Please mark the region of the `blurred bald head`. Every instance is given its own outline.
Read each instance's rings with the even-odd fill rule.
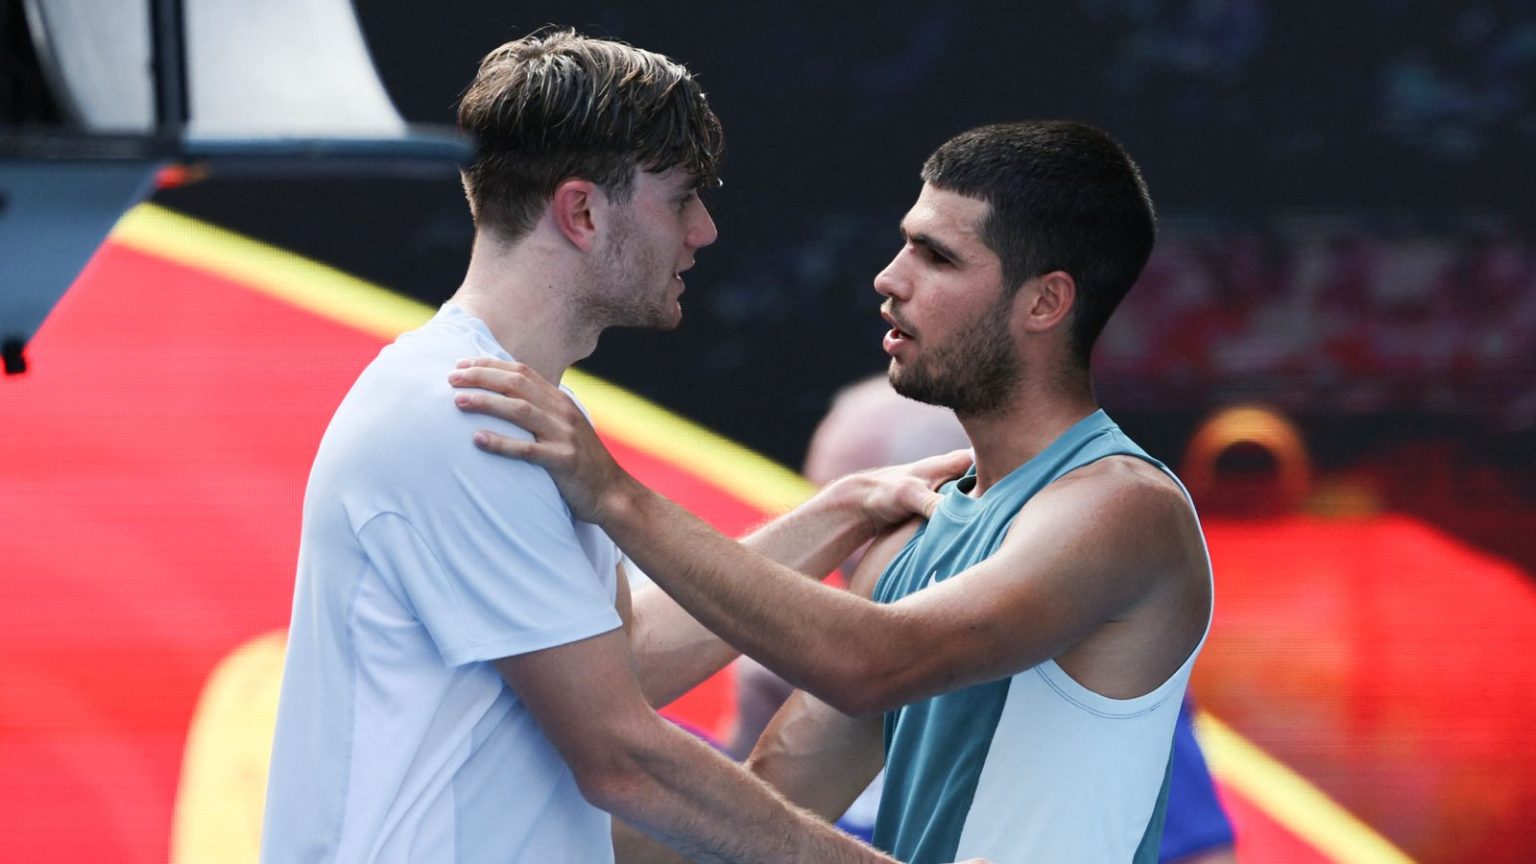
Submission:
[[[914,401],[896,393],[883,373],[846,387],[837,394],[828,413],[815,430],[808,448],[804,469],[805,476],[815,484],[822,485],[852,472],[906,462],[971,446],[952,410]]]

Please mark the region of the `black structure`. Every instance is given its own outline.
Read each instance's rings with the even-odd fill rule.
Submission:
[[[429,171],[446,177],[469,152],[469,144],[447,130],[408,126],[395,110],[374,73],[348,0],[275,0],[254,5],[228,0],[0,0],[0,217],[0,342],[4,342],[6,374],[26,371],[25,344],[121,214],[148,194],[160,169],[175,163],[198,163],[201,173],[322,173],[334,170],[380,174]],[[344,54],[317,74],[316,60],[333,51]]]

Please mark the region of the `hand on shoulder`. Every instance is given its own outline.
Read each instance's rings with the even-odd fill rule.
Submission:
[[[498,417],[519,426],[535,436],[532,441],[508,437],[484,428],[474,434],[474,445],[487,452],[535,463],[549,472],[574,515],[587,522],[602,523],[616,504],[616,491],[630,477],[613,459],[588,420],[572,398],[525,364],[491,358],[461,361],[448,378],[455,389],[455,404],[463,411]]]

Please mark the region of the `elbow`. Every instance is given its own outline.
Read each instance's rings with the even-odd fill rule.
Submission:
[[[579,790],[584,799],[595,807],[616,814],[625,812],[638,793],[635,778],[622,765],[594,760],[583,760],[583,764],[571,766]]]
[[[886,652],[847,652],[818,688],[810,692],[839,712],[853,718],[864,718],[879,715],[904,703],[895,697],[894,687],[900,686],[901,671],[885,660]]]
[[[880,715],[905,703],[901,700],[894,698],[883,682],[876,680],[862,680],[839,688],[839,692],[823,699],[841,713],[852,718],[860,719]]]
[[[821,693],[812,689],[813,694],[845,715],[855,718],[868,718],[893,710],[931,693],[950,688],[933,685],[946,653],[939,643],[923,639],[920,628],[908,625],[888,628],[877,638],[868,638],[881,631],[871,629],[865,634],[866,638],[837,652],[838,660],[832,664]]]
[[[632,817],[650,796],[651,777],[644,769],[645,759],[639,743],[620,740],[610,740],[584,748],[579,757],[567,760],[579,791],[587,802],[600,809],[616,815]]]
[[[787,760],[779,742],[773,741],[766,734],[742,763],[743,770],[770,783],[781,773],[781,765]]]
[[[812,648],[786,649],[775,655],[754,655],[792,684],[849,717],[862,718],[877,715],[906,703],[916,664],[912,658],[921,658],[928,649],[924,647],[923,631],[890,607],[870,603],[864,616],[815,641]]]

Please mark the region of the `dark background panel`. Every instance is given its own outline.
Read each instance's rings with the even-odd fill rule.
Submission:
[[[896,247],[895,224],[918,191],[918,165],[935,144],[970,125],[1018,117],[1069,116],[1101,124],[1122,140],[1142,164],[1164,220],[1160,245],[1143,283],[1106,334],[1098,363],[1103,401],[1158,453],[1175,461],[1191,430],[1209,410],[1246,398],[1272,401],[1301,419],[1322,464],[1346,464],[1421,428],[1441,430],[1459,458],[1490,461],[1528,486],[1536,410],[1529,301],[1536,272],[1532,225],[1536,195],[1536,6],[1528,2],[1449,4],[1411,0],[1355,0],[1327,5],[1266,2],[927,2],[880,10],[849,2],[734,4],[511,3],[464,0],[446,14],[413,3],[364,0],[356,6],[382,77],[407,119],[446,124],[481,55],[500,42],[551,22],[621,39],[683,59],[702,80],[727,128],[726,186],[710,199],[722,240],[700,254],[685,297],[685,324],[675,333],[610,332],[585,367],[792,465],[835,388],[884,366],[872,279]],[[469,223],[458,188],[440,179],[218,179],[161,193],[160,201],[329,262],[435,304],[453,291],[468,251]],[[1440,275],[1420,279],[1421,258]]]

